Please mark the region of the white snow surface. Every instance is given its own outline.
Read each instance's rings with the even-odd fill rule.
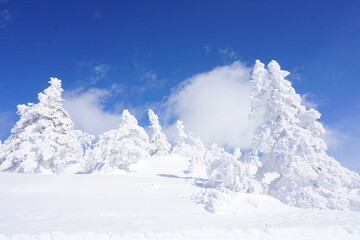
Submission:
[[[284,204],[270,196],[240,193],[225,194],[214,189],[205,189],[205,180],[186,174],[189,162],[186,158],[174,155],[144,159],[130,166],[130,172],[119,171],[115,174],[43,175],[0,172],[0,240],[67,240],[84,239],[88,240],[143,239],[318,239],[360,239],[360,212],[295,208]],[[202,196],[215,191],[218,198],[210,200],[215,208],[213,214],[205,209],[210,207],[204,204],[205,200]]]

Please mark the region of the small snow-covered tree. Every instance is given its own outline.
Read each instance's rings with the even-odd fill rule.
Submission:
[[[6,171],[28,173],[63,173],[68,165],[72,163],[81,162],[83,158],[83,151],[82,144],[87,141],[91,141],[91,137],[79,130],[74,130],[74,125],[69,115],[62,106],[62,92],[61,81],[56,78],[52,78],[49,82],[50,86],[38,95],[39,103],[36,104],[30,103],[26,105],[18,105],[18,112],[20,119],[16,124],[11,131],[12,135],[5,141],[0,152],[0,171]]]
[[[263,191],[263,187],[260,181],[257,181],[255,177],[257,166],[254,162],[249,162],[239,161],[236,156],[233,155],[226,152],[224,148],[219,146],[216,144],[212,144],[207,150],[206,155],[207,163],[207,173],[209,181],[209,185],[212,187],[221,188],[225,188],[235,192],[254,193],[260,193]]]
[[[207,164],[205,156],[206,152],[206,148],[202,141],[201,141],[200,137],[196,136],[195,137],[193,133],[189,133],[189,139],[188,139],[191,150],[190,163],[188,169],[189,173],[193,173],[196,174],[201,177],[205,175],[206,175],[206,164]]]
[[[192,133],[187,134],[184,129],[183,123],[179,119],[176,123],[177,132],[175,136],[175,145],[172,151],[172,153],[185,157],[189,159],[189,167],[188,169],[189,173],[206,174],[205,160],[205,156],[206,148],[202,142],[200,138]]]
[[[326,144],[319,136],[325,131],[321,124],[317,121],[320,117],[320,113],[313,109],[307,110],[301,103],[301,99],[289,82],[284,78],[290,73],[282,70],[277,62],[271,60],[266,71],[264,64],[257,60],[254,69],[252,82],[255,86],[251,96],[253,113],[261,107],[264,111],[263,118],[264,122],[254,131],[253,152],[260,153],[263,166],[259,172],[260,176],[270,171],[277,172],[280,176],[271,182],[267,190],[269,194],[290,205],[307,208],[352,209],[358,204],[346,198],[343,192],[350,189],[359,188],[360,179],[359,175],[344,168],[334,159],[326,154]]]
[[[129,166],[134,163],[142,159],[149,157],[149,151],[150,147],[149,142],[149,138],[146,132],[138,123],[135,117],[130,114],[128,110],[124,110],[122,114],[120,125],[118,129],[111,130],[106,132],[100,136],[92,151],[87,151],[88,163],[85,168],[87,172],[95,171],[106,172],[113,171],[119,169],[129,171]]]
[[[169,153],[171,146],[167,139],[166,135],[162,132],[162,129],[160,123],[159,125],[159,120],[157,114],[156,114],[150,109],[149,108],[148,113],[149,119],[151,123],[150,129],[151,128],[153,132],[153,133],[150,139],[150,154],[153,155],[158,156],[165,155],[169,154]]]
[[[233,154],[236,159],[239,160],[241,159],[242,155],[240,148],[238,148],[238,147],[234,149]]]
[[[175,144],[175,145],[172,150],[172,151],[173,154],[177,154],[182,156],[190,158],[191,156],[191,151],[192,153],[191,147],[188,143],[189,136],[186,133],[184,129],[185,128],[182,121],[178,120],[177,119],[176,125]]]

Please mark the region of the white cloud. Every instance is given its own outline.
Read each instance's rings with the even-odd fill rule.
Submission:
[[[109,112],[104,110],[104,102],[111,96],[112,92],[111,90],[93,88],[84,92],[79,90],[69,91],[64,91],[64,99],[66,100],[63,105],[70,115],[74,123],[76,128],[83,130],[94,135],[98,135],[108,130],[116,128],[119,126],[120,120],[121,118],[119,113],[115,113]]]
[[[167,118],[178,118],[184,121],[186,129],[193,132],[200,137],[207,145],[213,142],[230,147],[240,147],[244,149],[250,147],[252,136],[252,132],[258,123],[247,119],[250,109],[250,95],[251,87],[249,82],[251,70],[239,62],[235,62],[226,66],[218,67],[209,72],[196,75],[188,79],[177,88],[169,97],[165,104],[166,108]]]

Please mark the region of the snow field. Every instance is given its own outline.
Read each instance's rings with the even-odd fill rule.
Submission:
[[[42,233],[38,235],[22,234],[17,234],[8,237],[4,235],[0,235],[0,240],[49,240],[47,239],[56,240],[116,240],[139,239],[171,239],[175,240],[192,239],[250,239],[259,240],[263,239],[272,240],[282,240],[280,239],[289,240],[289,239],[296,240],[311,240],[316,239],[339,240],[354,240],[359,238],[353,236],[351,231],[336,227],[334,228],[326,228],[316,231],[312,228],[308,229],[289,228],[285,230],[273,228],[269,229],[265,228],[264,230],[257,229],[231,230],[206,229],[180,232],[156,232],[134,233],[127,233],[123,234],[117,233],[101,233],[97,232],[77,233],[68,234],[61,232]]]
[[[360,212],[293,208],[269,196],[239,193],[219,195],[219,202],[216,206],[215,214],[206,211],[203,204],[199,203],[197,197],[209,189],[194,185],[195,177],[184,173],[188,166],[188,162],[185,158],[177,156],[169,156],[145,159],[131,166],[131,173],[119,172],[115,174],[67,175],[44,175],[0,173],[0,239],[22,240],[93,239],[235,239],[360,239]]]

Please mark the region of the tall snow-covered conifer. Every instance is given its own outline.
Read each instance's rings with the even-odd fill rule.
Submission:
[[[153,155],[158,156],[165,155],[169,154],[169,153],[171,146],[167,139],[166,135],[162,132],[161,125],[159,124],[159,120],[157,114],[156,114],[150,109],[149,108],[148,113],[149,119],[151,123],[150,129],[151,128],[153,132],[150,141],[150,149],[151,147],[150,154]]]
[[[358,203],[347,198],[344,192],[359,188],[360,179],[359,175],[343,167],[334,159],[326,154],[326,144],[319,136],[325,131],[321,124],[317,121],[320,117],[320,113],[313,109],[307,110],[301,103],[301,99],[289,82],[284,78],[290,73],[282,70],[277,62],[271,60],[266,71],[264,64],[257,60],[254,69],[252,82],[254,86],[252,93],[252,115],[259,107],[264,109],[263,118],[264,122],[255,130],[253,144],[253,151],[261,154],[263,166],[259,173],[264,174],[268,172],[277,172],[280,176],[272,181],[267,189],[269,194],[288,204],[305,208],[338,209],[349,209],[360,210]]]
[[[108,131],[101,135],[99,140],[95,145],[93,150],[87,152],[88,163],[85,170],[89,172],[93,171],[109,172],[120,169],[128,171],[131,164],[149,156],[149,138],[146,132],[138,123],[135,117],[130,114],[128,110],[123,110],[121,122],[119,127],[120,128]]]
[[[72,163],[81,162],[83,158],[83,151],[82,144],[88,141],[92,138],[78,130],[74,130],[74,125],[69,115],[62,106],[62,92],[61,81],[56,78],[51,78],[49,87],[42,93],[38,94],[39,103],[36,104],[30,103],[26,105],[18,105],[18,112],[20,119],[16,124],[11,131],[12,135],[5,141],[0,152],[0,171],[6,171],[28,173],[63,173],[68,165]]]

